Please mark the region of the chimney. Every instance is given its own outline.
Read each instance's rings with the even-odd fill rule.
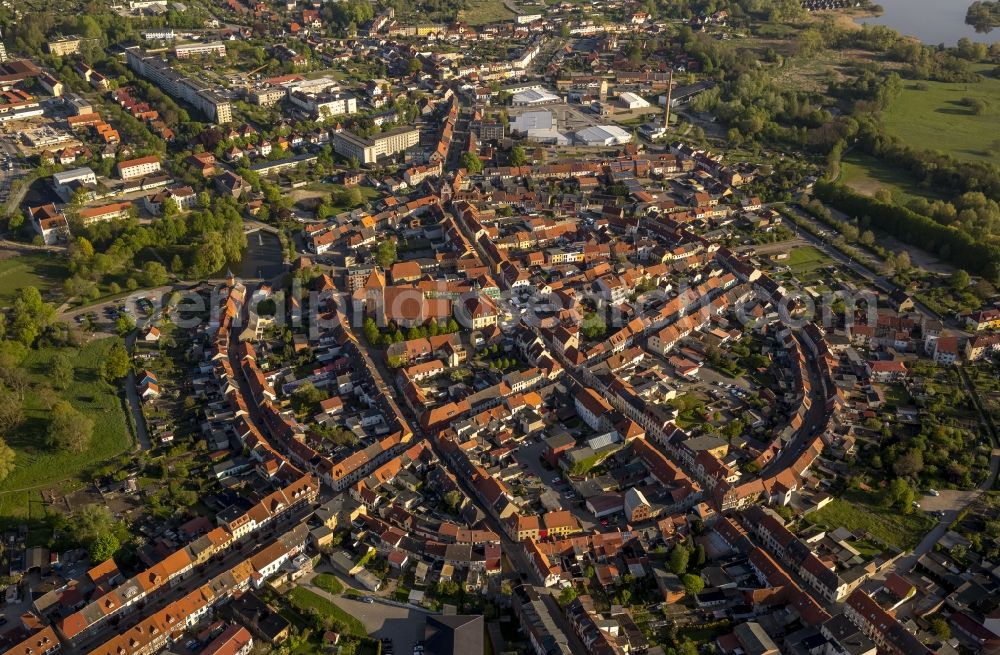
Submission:
[[[673,67],[671,66],[668,79],[668,93],[666,102],[664,122],[664,129],[669,131],[669,125],[671,109],[673,80]]]

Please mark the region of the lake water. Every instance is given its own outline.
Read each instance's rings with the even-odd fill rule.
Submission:
[[[1000,41],[1000,29],[994,29],[988,33],[977,33],[973,27],[965,23],[966,11],[973,0],[874,0],[884,8],[882,16],[859,18],[858,23],[886,25],[905,35],[916,37],[926,44],[954,46],[960,38],[967,37],[977,42],[992,43]]]

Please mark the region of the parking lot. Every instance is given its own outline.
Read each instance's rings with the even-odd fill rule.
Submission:
[[[394,605],[378,601],[370,603],[339,596],[333,600],[340,607],[363,622],[371,637],[378,639],[391,639],[393,655],[411,655],[416,644],[423,639],[426,611]]]
[[[523,465],[526,473],[534,476],[531,481],[552,490],[559,494],[563,509],[569,510],[580,522],[584,530],[589,530],[596,525],[595,519],[586,509],[582,500],[573,493],[570,486],[562,481],[559,471],[552,469],[546,469],[540,458],[546,447],[544,441],[537,442],[528,440],[519,447],[515,456],[518,463]]]

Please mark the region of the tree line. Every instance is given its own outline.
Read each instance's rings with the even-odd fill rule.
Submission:
[[[858,218],[866,217],[872,226],[894,236],[907,243],[937,254],[954,265],[985,277],[995,284],[1000,283],[1000,246],[984,242],[957,228],[940,224],[929,217],[917,213],[905,207],[862,195],[842,185],[828,181],[819,181],[815,186],[814,192],[817,197],[848,215]]]

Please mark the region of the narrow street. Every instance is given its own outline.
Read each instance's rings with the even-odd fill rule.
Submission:
[[[125,385],[126,398],[133,418],[132,423],[135,429],[139,449],[143,451],[150,450],[152,446],[142,408],[142,404],[138,394],[136,377],[134,367],[130,366],[127,375]],[[138,331],[134,329],[125,339],[125,348],[132,355]]]

